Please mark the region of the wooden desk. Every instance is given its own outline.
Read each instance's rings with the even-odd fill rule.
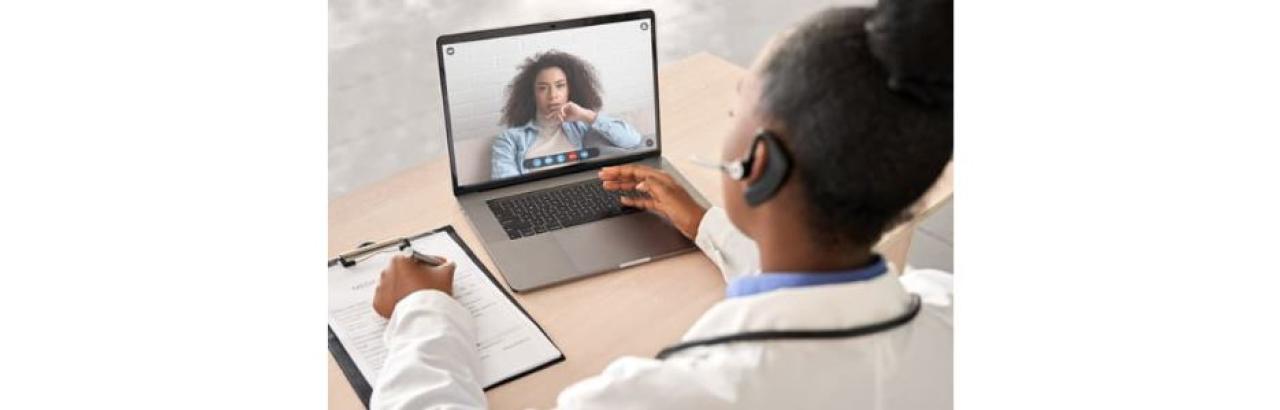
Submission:
[[[713,304],[723,298],[724,282],[712,262],[697,252],[528,293],[514,296],[542,326],[567,357],[565,361],[487,392],[490,408],[552,407],[559,392],[574,382],[599,373],[610,361],[625,355],[649,357],[676,340]],[[489,256],[466,221],[452,193],[447,157],[442,157],[329,202],[329,258],[366,241],[409,235],[450,223],[486,266],[497,273]],[[690,166],[685,159],[691,154],[718,159],[722,139],[730,127],[729,108],[736,97],[735,86],[746,70],[704,52],[662,68],[660,75],[661,116],[664,154],[711,203],[722,205],[718,173]],[[360,409],[364,408],[330,355],[329,360],[329,407],[333,409]],[[895,229],[879,247],[899,267],[905,259],[913,224]],[[927,212],[951,196],[950,168],[938,185],[922,202],[921,209]]]

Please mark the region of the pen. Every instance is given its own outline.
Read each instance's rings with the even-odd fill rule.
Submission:
[[[444,265],[446,261],[442,258],[437,256],[428,255],[420,253],[416,250],[411,250],[411,255],[413,259],[431,266],[439,266]]]

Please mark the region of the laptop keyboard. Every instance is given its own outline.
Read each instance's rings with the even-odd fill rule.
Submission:
[[[487,201],[488,206],[498,220],[510,239],[526,237],[622,215],[641,212],[636,208],[622,206],[618,198],[623,195],[638,196],[643,194],[634,191],[626,193],[610,192],[603,189],[601,179],[592,179],[584,181]]]

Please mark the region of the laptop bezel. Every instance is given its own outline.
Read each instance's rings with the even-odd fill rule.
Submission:
[[[662,147],[659,90],[657,78],[656,17],[651,9],[620,13],[476,31],[442,35],[436,38],[436,48],[447,141],[452,188],[455,196],[469,193],[486,191],[513,185],[614,165],[631,162],[661,155]],[[444,46],[451,44],[583,27],[643,19],[648,19],[650,26],[653,96],[656,149],[595,161],[580,163],[536,173],[463,186],[459,185],[444,61]]]

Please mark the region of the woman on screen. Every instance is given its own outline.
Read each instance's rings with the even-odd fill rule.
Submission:
[[[502,125],[509,128],[497,136],[492,146],[492,178],[496,179],[522,175],[529,171],[562,165],[568,162],[585,159],[589,156],[583,145],[584,138],[593,131],[614,146],[628,148],[639,146],[642,141],[640,133],[627,123],[599,112],[602,102],[599,84],[592,65],[571,54],[553,50],[527,58],[507,89],[508,98],[503,110]]]

